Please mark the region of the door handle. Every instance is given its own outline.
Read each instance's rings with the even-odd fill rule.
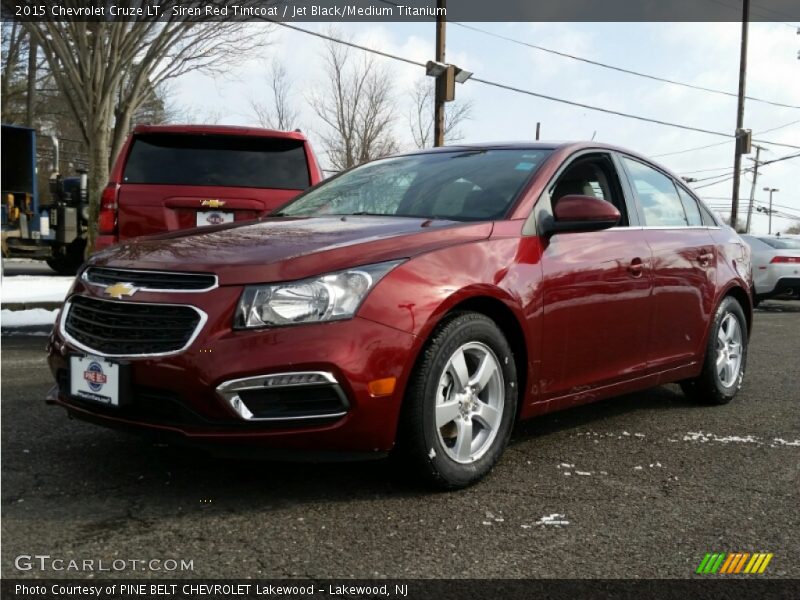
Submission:
[[[632,277],[638,278],[642,276],[644,271],[644,265],[642,259],[638,257],[635,257],[628,266],[628,270]]]

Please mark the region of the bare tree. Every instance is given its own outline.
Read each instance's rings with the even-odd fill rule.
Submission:
[[[160,20],[79,22],[70,20],[55,22],[42,21],[22,23],[32,38],[42,49],[54,81],[68,102],[69,108],[87,146],[89,155],[90,223],[88,250],[93,248],[100,195],[109,173],[110,166],[128,135],[133,117],[145,101],[165,82],[192,71],[223,72],[240,60],[242,55],[264,44],[263,30],[240,22],[202,22],[181,20],[176,16]],[[76,7],[83,3],[78,0],[64,0],[63,5]]]
[[[286,131],[297,128],[299,115],[291,98],[291,92],[292,82],[284,65],[276,60],[273,60],[269,68],[268,77],[272,99],[272,105],[252,98],[250,104],[257,121],[262,127]]]
[[[409,94],[412,104],[408,117],[408,122],[414,143],[420,149],[432,146],[433,142],[434,116],[434,89],[435,81],[430,78],[420,78],[414,85]],[[446,142],[460,141],[464,137],[459,128],[462,123],[471,118],[472,102],[468,100],[464,102],[459,101],[447,103],[445,107],[445,127],[444,136]]]
[[[23,60],[28,51],[27,36],[21,26],[15,22],[2,21],[2,75],[0,87],[0,97],[2,97],[2,119],[4,123],[14,121],[13,112],[24,98],[25,92],[25,80],[26,68]]]
[[[796,221],[796,222],[787,228],[784,232],[784,234],[795,235],[800,234],[800,221]]]
[[[311,94],[309,104],[327,127],[320,135],[331,164],[336,170],[343,170],[375,158],[382,157],[397,151],[398,145],[394,136],[393,125],[394,106],[391,81],[388,71],[376,62],[373,56],[354,57],[348,47],[328,42],[324,51],[325,71],[325,81],[318,92]]]

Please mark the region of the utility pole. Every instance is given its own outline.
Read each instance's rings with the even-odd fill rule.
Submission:
[[[536,129],[535,138],[537,141],[540,140],[540,122],[537,122],[536,125]]]
[[[740,182],[741,160],[742,154],[749,153],[749,149],[745,148],[745,140],[746,134],[743,129],[745,99],[748,29],[750,6],[750,0],[743,0],[741,43],[738,95],[735,154],[734,159],[731,214],[730,218],[731,226],[735,228],[738,216],[738,206]]]
[[[446,77],[437,77],[435,85],[434,131],[434,147],[444,146],[445,122]],[[446,0],[437,0],[437,4],[436,31],[436,63],[445,64],[445,50],[446,18],[445,14],[446,8]]]
[[[750,230],[756,184],[758,176],[758,171],[760,164],[760,153],[762,149],[766,150],[767,149],[755,144],[753,145],[756,149],[756,156],[754,162],[753,178],[749,200],[746,223],[745,232],[750,234]]]
[[[768,213],[769,219],[768,230],[768,234],[771,235],[772,219],[772,215],[773,211],[772,206],[773,197],[773,193],[780,191],[776,188],[764,187],[763,190],[769,192],[769,204]]]

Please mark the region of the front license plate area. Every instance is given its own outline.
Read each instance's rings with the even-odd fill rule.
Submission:
[[[127,387],[126,382],[127,366],[104,358],[90,355],[81,356],[74,355],[69,358],[70,364],[69,392],[71,396],[79,399],[117,408],[123,401]]]
[[[199,227],[215,225],[234,222],[234,213],[221,211],[212,210],[210,211],[198,211],[196,214],[196,226]]]

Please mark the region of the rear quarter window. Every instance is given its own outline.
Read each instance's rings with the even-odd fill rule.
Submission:
[[[645,225],[650,226],[675,227],[688,226],[688,222],[684,207],[671,178],[640,162],[623,156],[624,161],[644,215]]]
[[[309,173],[303,141],[262,137],[174,134],[136,135],[123,174],[123,183],[292,189],[302,190],[310,186]]]

